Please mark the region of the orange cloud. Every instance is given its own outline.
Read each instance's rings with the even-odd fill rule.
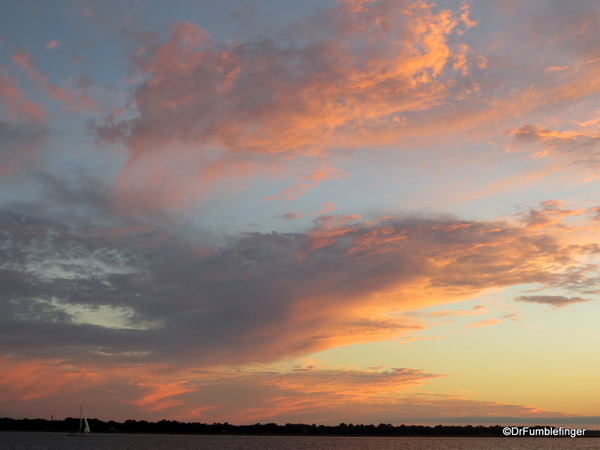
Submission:
[[[379,410],[396,403],[401,393],[413,387],[420,386],[438,376],[411,369],[393,369],[385,371],[371,370],[341,370],[312,368],[312,370],[287,372],[250,370],[246,369],[201,372],[191,376],[188,385],[194,387],[179,399],[184,400],[171,411],[182,419],[193,419],[209,422],[216,420],[238,423],[248,423],[267,420],[281,420],[285,417],[309,417],[311,422],[338,420],[336,416],[350,414],[354,407],[363,412],[370,409]],[[202,404],[201,408],[193,407],[194,403]]]
[[[33,400],[69,390],[73,392],[81,393],[82,391],[100,383],[101,379],[94,373],[88,371],[84,368],[78,368],[62,364],[62,361],[57,361],[38,359],[34,359],[26,361],[14,361],[3,356],[0,360],[0,399],[0,403],[19,402],[29,402]]]
[[[206,31],[187,21],[175,25],[167,42],[159,43],[149,38],[131,56],[134,63],[150,79],[138,88],[134,99],[140,115],[135,120],[98,126],[99,135],[121,136],[131,152],[130,161],[120,177],[123,186],[136,185],[139,170],[153,172],[152,181],[178,191],[197,191],[178,185],[203,183],[190,177],[177,178],[168,170],[161,170],[165,162],[190,160],[173,148],[193,148],[198,155],[209,155],[215,147],[226,150],[229,161],[246,154],[273,156],[281,153],[292,159],[299,155],[327,157],[334,148],[392,144],[404,132],[405,114],[444,105],[450,93],[445,71],[456,71],[462,76],[468,73],[468,62],[463,55],[469,50],[465,44],[454,45],[451,38],[460,27],[471,26],[465,8],[456,14],[446,9],[437,10],[423,2],[395,2],[383,0],[375,2],[340,2],[336,7],[319,14],[318,27],[308,20],[301,25],[311,29],[306,46],[288,45],[286,40],[265,40],[227,45],[216,44]],[[325,179],[339,178],[343,173],[325,166],[278,195],[269,198],[295,198]],[[138,204],[153,208],[150,198],[157,198],[148,178],[144,183],[148,193],[139,192]],[[295,27],[284,32],[294,43]],[[200,158],[194,167],[202,172],[203,168]]]
[[[50,50],[58,46],[59,45],[58,41],[54,40],[52,40],[46,45],[46,49]]]
[[[171,206],[182,210],[188,203],[201,201],[213,187],[214,178],[204,176],[208,160],[215,164],[215,149],[222,150],[218,179],[246,180],[273,169],[273,164],[291,163],[300,155],[328,160],[338,149],[418,146],[425,147],[457,138],[474,142],[499,138],[506,127],[514,127],[514,118],[549,107],[567,105],[599,91],[598,63],[582,48],[587,60],[559,81],[552,74],[558,72],[547,61],[524,69],[521,60],[511,47],[501,61],[493,55],[477,55],[462,36],[465,31],[476,26],[467,4],[453,11],[422,2],[371,1],[341,1],[332,8],[320,12],[318,18],[302,21],[272,38],[225,44],[216,43],[205,30],[189,22],[175,24],[166,43],[148,35],[129,56],[146,81],[139,86],[133,99],[140,115],[132,120],[110,120],[94,128],[100,138],[123,141],[130,150],[130,160],[120,175],[116,196],[124,203],[123,211],[150,211]],[[573,135],[563,132],[556,135],[537,133],[544,142],[559,148],[569,145],[582,149],[595,133]],[[314,175],[267,199],[281,198],[294,199],[318,183]],[[565,19],[565,29],[577,29],[586,16]],[[523,13],[524,28],[539,30],[536,20]],[[527,42],[535,48],[549,42],[534,33]],[[513,69],[521,74],[514,84],[505,82],[505,73]],[[523,137],[527,126],[521,126],[511,135]],[[320,170],[331,171],[326,163]],[[562,42],[563,36],[553,36]]]
[[[170,398],[185,394],[193,391],[195,389],[185,385],[186,381],[170,382],[166,382],[163,380],[159,382],[144,382],[134,383],[149,392],[144,394],[142,398],[134,401],[133,404],[140,406],[143,410],[152,411],[158,411],[166,408],[170,408],[184,404],[184,400],[175,400]]]
[[[451,311],[447,309],[440,310],[427,314],[427,317],[437,317],[460,316],[481,315],[486,314],[485,309],[480,305],[475,305],[472,309],[468,310],[463,310]]]
[[[425,393],[427,386],[441,376],[412,369],[327,369],[316,367],[306,371],[280,371],[273,368],[267,371],[251,368],[196,371],[163,372],[158,366],[112,365],[85,369],[60,365],[59,361],[10,362],[5,359],[0,362],[3,372],[0,376],[0,409],[15,414],[15,404],[20,403],[38,411],[51,412],[57,419],[75,415],[82,397],[86,397],[86,411],[89,416],[107,420],[123,420],[130,419],[161,420],[167,415],[175,420],[243,424],[259,422],[337,424],[341,422],[368,423],[462,423],[485,423],[489,420],[534,420],[551,416],[558,423],[571,415],[548,411],[529,405],[518,405],[471,399],[463,396]]]
[[[333,168],[327,168],[317,169],[312,175],[301,177],[300,182],[289,187],[284,190],[278,195],[270,196],[264,199],[266,201],[284,197],[285,200],[293,200],[303,195],[323,181],[329,179],[338,179],[347,176],[347,174],[341,170]]]
[[[502,321],[499,319],[489,319],[481,321],[480,321],[469,324],[468,327],[471,328],[484,327],[494,325],[499,323]]]

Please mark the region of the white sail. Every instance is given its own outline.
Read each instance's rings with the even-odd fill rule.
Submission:
[[[83,406],[80,406],[80,420],[79,431],[73,432],[68,433],[69,436],[85,436],[90,433],[90,428],[87,419],[83,410]]]
[[[86,417],[85,414],[82,409],[83,416],[83,420],[85,424],[84,433],[90,433],[90,428]]]

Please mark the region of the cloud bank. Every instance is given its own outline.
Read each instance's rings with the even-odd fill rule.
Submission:
[[[221,246],[204,246],[149,226],[111,227],[76,225],[14,213],[1,214],[4,247],[0,275],[3,279],[1,332],[6,354],[36,357],[130,360],[165,363],[180,367],[202,367],[274,361],[346,344],[391,339],[422,326],[401,316],[401,312],[473,297],[487,289],[530,283],[558,286],[569,283],[569,273],[578,270],[577,256],[597,253],[596,245],[570,245],[550,235],[502,223],[417,218],[387,219],[376,222],[358,222],[356,217],[320,216],[313,228],[304,233],[252,233],[233,238]]]

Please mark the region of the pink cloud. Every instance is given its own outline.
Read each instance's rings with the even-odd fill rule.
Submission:
[[[317,367],[301,371],[262,370],[253,368],[184,371],[168,374],[159,367],[137,367],[133,365],[67,368],[57,361],[34,361],[22,363],[0,359],[3,371],[0,375],[0,409],[13,416],[18,415],[17,404],[45,413],[49,410],[58,419],[75,415],[81,398],[85,395],[88,415],[103,420],[124,420],[129,419],[162,420],[166,414],[175,420],[243,424],[259,422],[337,424],[341,422],[368,423],[426,423],[430,421],[457,423],[463,418],[474,424],[474,417],[479,417],[482,422],[499,417],[515,417],[527,420],[550,416],[559,420],[570,415],[544,410],[531,405],[519,405],[471,399],[465,396],[423,393],[440,376],[413,369],[326,369]],[[419,388],[419,393],[414,393],[414,388]]]
[[[514,51],[508,49],[503,63],[492,55],[478,54],[466,44],[465,31],[476,26],[467,4],[453,11],[423,3],[383,1],[341,1],[335,6],[264,39],[224,44],[214,41],[207,31],[189,22],[176,23],[165,43],[148,34],[130,56],[143,82],[132,99],[140,115],[132,120],[112,121],[96,128],[99,136],[115,141],[120,138],[130,148],[130,161],[120,177],[119,196],[126,186],[135,186],[130,203],[145,211],[168,206],[168,198],[176,198],[178,207],[201,198],[209,190],[200,177],[182,176],[161,168],[179,159],[192,171],[187,151],[182,155],[173,148],[193,148],[198,155],[211,154],[216,147],[228,153],[228,162],[238,158],[246,162],[260,154],[260,163],[248,168],[243,178],[253,177],[251,172],[270,165],[276,155],[284,155],[291,164],[299,155],[322,158],[325,163],[339,148],[425,146],[457,139],[479,142],[499,134],[497,129],[532,111],[565,105],[599,91],[598,63],[586,61],[562,80],[542,76],[551,65],[547,60],[526,70],[513,84],[504,82],[506,66],[523,72],[521,61]],[[555,148],[580,147],[595,135],[572,135],[537,135]],[[267,198],[295,198],[314,185],[316,180],[302,179],[287,190]],[[569,29],[575,29],[585,17],[578,15],[567,20]],[[524,14],[520,19],[539,32],[536,20]],[[534,33],[528,43],[535,47],[547,42]],[[199,174],[204,171],[204,158],[200,157],[194,166]],[[152,171],[152,179],[140,177],[139,172]],[[152,182],[165,187],[160,193],[154,190]],[[513,134],[523,137],[523,126]],[[580,51],[591,57],[592,48]]]
[[[303,217],[317,215],[322,215],[332,211],[336,209],[332,201],[331,203],[326,203],[322,205],[322,209],[315,212],[307,213],[293,212],[287,213],[281,216],[279,216],[287,220],[294,220]]]
[[[46,92],[49,98],[53,100],[60,101],[68,112],[80,109],[91,110],[95,109],[95,101],[82,90],[59,87],[47,81],[47,76],[38,70],[34,60],[30,53],[25,50],[22,50],[11,55],[12,61],[19,67],[24,70],[30,80],[43,88]]]
[[[121,176],[124,184],[129,184],[138,164],[147,164],[151,153],[157,167],[151,170],[159,176],[163,158],[174,159],[173,147],[193,147],[199,155],[216,147],[223,148],[234,158],[243,154],[284,155],[292,160],[299,155],[326,158],[334,148],[392,144],[404,133],[405,115],[443,105],[451,93],[446,72],[456,70],[462,74],[468,74],[468,63],[463,56],[468,50],[465,44],[453,45],[451,37],[467,22],[465,10],[455,13],[445,9],[437,10],[424,3],[379,1],[375,2],[341,2],[333,8],[322,12],[316,20],[307,20],[298,25],[309,38],[305,45],[296,45],[297,26],[283,31],[285,38],[271,39],[222,45],[213,41],[206,31],[187,21],[175,25],[167,42],[161,43],[149,36],[131,56],[134,65],[150,79],[139,87],[134,98],[140,116],[132,121],[115,123],[116,134],[102,127],[105,135],[121,135],[132,153],[128,166]],[[269,198],[295,198],[325,179],[338,178],[342,174],[325,165],[285,191]],[[188,189],[177,185],[196,182],[189,179],[176,179],[165,173],[160,182],[182,191]],[[144,196],[137,201],[141,206],[146,201]]]
[[[40,106],[28,100],[19,88],[17,82],[7,75],[0,75],[0,112],[4,112],[10,121],[0,121],[0,175],[13,174],[34,162],[41,145],[46,141],[47,133],[44,127],[46,116],[44,109]]]
[[[280,193],[263,199],[265,201],[283,198],[288,201],[290,200],[294,200],[303,195],[325,180],[337,179],[348,176],[344,171],[333,168],[327,167],[315,170],[313,174],[307,176],[301,177],[299,182],[287,188]]]
[[[46,119],[46,115],[44,109],[39,105],[27,100],[25,96],[20,90],[16,81],[5,75],[0,77],[0,104],[9,114],[14,119],[32,121],[38,123],[43,123]]]
[[[90,387],[100,381],[94,375],[87,372],[82,368],[66,368],[58,361],[33,360],[23,361],[13,361],[8,358],[0,358],[0,366],[2,370],[0,374],[0,403],[19,401],[25,402],[55,394],[68,389],[81,392],[86,386]]]
[[[52,40],[46,45],[46,49],[50,50],[58,46],[59,45],[58,41],[54,40]]]
[[[35,82],[41,84],[45,84],[45,77],[39,72],[35,66],[33,59],[30,53],[22,49],[20,52],[12,54],[11,57],[12,61],[19,67],[25,71],[30,79]]]

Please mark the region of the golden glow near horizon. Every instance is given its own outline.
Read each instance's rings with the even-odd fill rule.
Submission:
[[[494,1],[326,0],[267,2],[143,1],[55,3],[50,7],[11,0],[0,8],[0,334],[0,417],[65,417],[84,402],[89,416],[109,420],[137,419],[243,423],[259,422],[456,424],[536,423],[598,427],[600,399],[595,388],[600,366],[592,351],[599,346],[600,210],[598,167],[600,160],[600,56],[597,2]]]

